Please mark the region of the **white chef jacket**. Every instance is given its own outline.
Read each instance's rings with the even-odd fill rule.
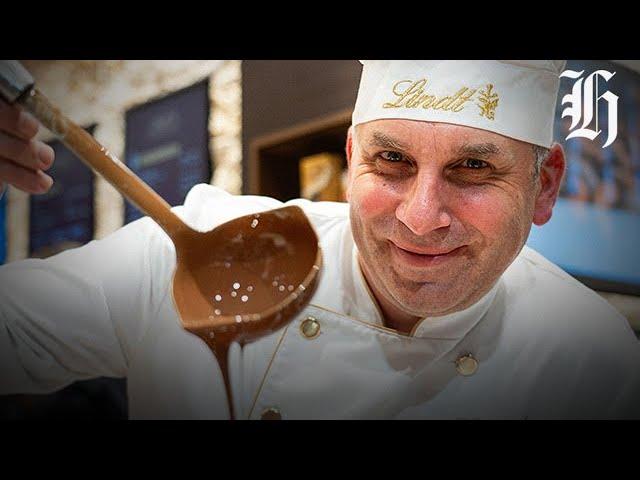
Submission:
[[[607,302],[527,246],[482,300],[462,312],[421,320],[408,336],[384,327],[382,316],[359,268],[346,203],[293,201],[306,212],[319,237],[324,259],[318,286],[309,303],[287,326],[242,348],[235,343],[230,350],[230,373],[236,416],[242,419],[260,419],[266,412],[284,419],[505,419],[640,418],[640,345],[628,323]],[[127,377],[130,419],[228,419],[225,387],[216,359],[202,340],[182,328],[170,294],[176,254],[172,242],[154,222],[145,217],[126,226],[106,238],[43,260],[33,258],[0,267],[0,394],[51,392],[78,380],[102,376]],[[210,185],[197,185],[174,211],[194,229],[205,231],[233,218],[283,206],[282,202],[267,197],[234,196]],[[466,356],[476,361],[470,375],[459,374],[457,359]],[[313,318],[321,329],[310,339],[300,326]]]

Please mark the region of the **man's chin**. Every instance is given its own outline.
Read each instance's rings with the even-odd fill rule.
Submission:
[[[446,268],[408,268],[404,265],[400,265],[391,258],[390,267],[394,280],[405,288],[413,290],[417,290],[424,287],[429,288],[435,288],[444,289],[449,288],[456,279],[451,277],[454,270]]]
[[[404,310],[413,315],[422,317],[429,316],[434,316],[448,312],[455,308],[457,304],[464,295],[459,285],[441,280],[437,281],[419,279],[417,280],[401,276],[394,272],[394,278],[393,285],[390,292],[398,305]]]

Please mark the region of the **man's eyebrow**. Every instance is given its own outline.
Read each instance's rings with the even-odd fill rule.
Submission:
[[[487,142],[488,143],[470,144],[466,144],[460,147],[457,152],[458,156],[481,157],[488,157],[492,155],[498,155],[502,153],[501,149],[493,143]]]
[[[372,134],[372,138],[368,141],[371,146],[376,146],[389,149],[406,151],[408,148],[405,144],[391,137],[384,133],[375,130]]]

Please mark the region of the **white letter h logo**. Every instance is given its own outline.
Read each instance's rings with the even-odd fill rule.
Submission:
[[[580,78],[585,70],[578,72],[566,69],[560,76],[579,80],[575,82],[571,93],[564,96],[561,104],[569,103],[570,105],[563,110],[562,117],[569,116],[573,119],[569,130],[575,129],[582,117],[583,121],[581,128],[575,130],[565,138],[583,137],[593,140],[601,133],[598,123],[598,103],[603,99],[607,102],[608,132],[607,140],[602,149],[608,146],[617,138],[617,110],[618,96],[608,91],[597,97],[598,91],[598,75],[608,81],[616,74],[603,70],[597,70],[585,79]],[[587,128],[592,122],[595,111],[595,130]]]

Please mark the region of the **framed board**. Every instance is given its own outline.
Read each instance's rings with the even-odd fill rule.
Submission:
[[[46,194],[30,196],[29,243],[29,256],[39,258],[45,258],[61,251],[82,245],[92,240],[94,232],[94,173],[57,139],[48,143],[54,149],[55,161],[48,173],[54,180],[54,184]],[[85,128],[90,134],[94,132],[96,125]]]
[[[125,160],[127,164],[135,173],[172,206],[182,204],[187,193],[197,183],[209,183],[212,174],[211,159],[209,148],[209,81],[205,80],[164,97],[133,108],[126,112],[126,135]],[[125,224],[143,216],[138,209],[127,201],[125,205]]]

